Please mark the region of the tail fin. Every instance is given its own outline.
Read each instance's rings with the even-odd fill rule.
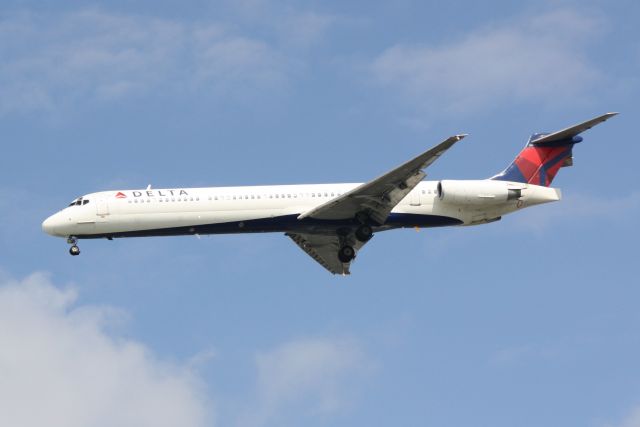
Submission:
[[[533,134],[525,147],[516,158],[505,170],[490,179],[497,180],[510,181],[534,184],[548,187],[561,167],[573,165],[572,149],[575,144],[581,142],[583,138],[579,134],[619,113],[608,113],[587,121],[550,134]]]

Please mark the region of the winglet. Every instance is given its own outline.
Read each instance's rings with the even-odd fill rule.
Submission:
[[[601,123],[620,113],[617,112],[610,112],[602,115],[581,123],[562,130],[545,135],[539,137],[531,140],[530,143],[535,145],[552,143],[569,140],[573,138],[596,125]]]

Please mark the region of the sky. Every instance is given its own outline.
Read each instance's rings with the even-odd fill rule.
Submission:
[[[0,349],[0,425],[25,426],[354,426],[537,426],[640,427],[640,283],[637,278],[640,202],[637,94],[640,89],[640,6],[634,1],[349,1],[303,2],[264,0],[99,2],[4,0],[0,6]],[[349,277],[332,276],[281,234],[155,238],[81,241],[82,256],[70,257],[66,242],[41,232],[41,221],[82,194],[113,189],[368,181],[456,133],[471,134],[428,169],[428,179],[484,179],[504,169],[533,133],[556,130],[610,111],[621,114],[587,132],[574,150],[574,167],[561,170],[553,184],[563,190],[563,201],[518,212],[486,226],[381,232],[361,251]]]

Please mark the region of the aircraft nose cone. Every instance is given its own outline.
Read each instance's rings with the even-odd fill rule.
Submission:
[[[52,217],[49,217],[43,221],[42,224],[42,229],[45,233],[50,234],[52,234],[53,228],[53,222]]]
[[[57,231],[61,225],[59,217],[56,213],[43,221],[42,226],[42,230],[46,233],[53,236],[58,235]]]

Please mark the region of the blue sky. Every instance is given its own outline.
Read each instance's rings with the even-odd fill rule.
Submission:
[[[640,427],[640,326],[637,252],[639,203],[637,126],[640,59],[639,6],[633,1],[424,2],[150,1],[146,2],[4,1],[0,7],[0,132],[3,150],[0,167],[0,425],[152,425],[219,426],[540,426]],[[382,232],[362,251],[348,278],[331,276],[281,234],[82,241],[82,257],[69,257],[65,241],[42,234],[39,223],[78,195],[106,189],[363,181],[374,177],[453,134],[471,133],[429,169],[429,179],[489,177],[508,165],[532,132],[555,130],[609,111],[622,114],[590,131],[574,151],[575,167],[561,170],[554,184],[563,190],[564,201],[524,211],[483,227]]]

